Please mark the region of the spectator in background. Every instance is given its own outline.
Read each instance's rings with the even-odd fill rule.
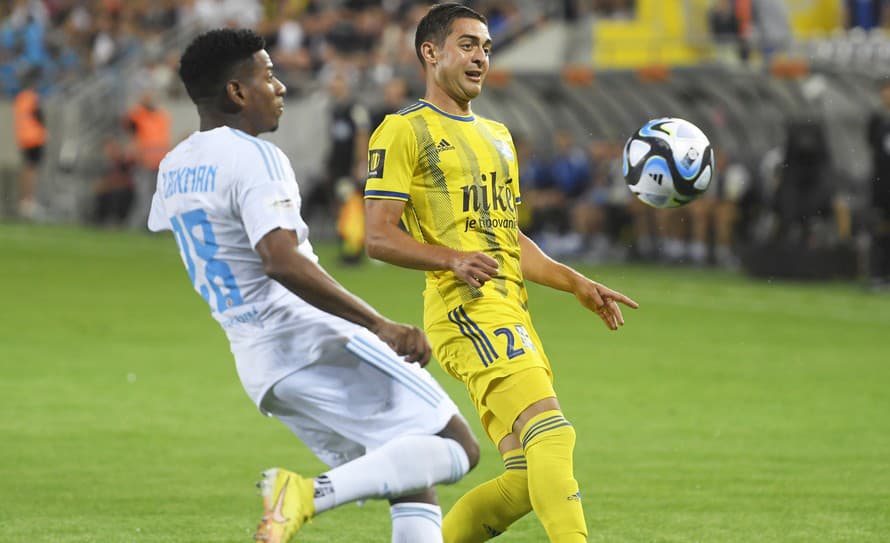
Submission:
[[[164,56],[162,49],[155,45],[147,45],[143,56],[145,61],[129,82],[135,86],[130,95],[139,95],[144,88],[156,89],[159,96],[174,96],[180,91],[181,86],[176,74],[176,65],[170,62],[173,55]]]
[[[557,223],[559,235],[556,245],[550,242],[547,250],[558,256],[574,255],[583,250],[583,240],[581,234],[572,229],[572,215],[580,196],[589,189],[591,178],[591,164],[585,150],[577,144],[572,132],[560,130],[555,133],[555,150],[549,166],[549,175],[560,194],[559,205],[559,214]]]
[[[581,233],[573,230],[572,214],[579,198],[590,186],[591,172],[591,164],[583,148],[577,145],[572,133],[562,129],[555,134],[554,151],[549,161],[543,163],[540,172],[530,179],[526,169],[520,169],[522,178],[524,202],[530,206],[532,214],[529,234],[550,253],[560,257],[574,254],[583,249],[583,239]],[[528,150],[518,151],[520,159],[520,168],[523,168],[523,156]]]
[[[383,121],[386,115],[397,112],[408,104],[408,100],[407,96],[408,92],[407,82],[403,79],[398,77],[390,78],[384,85],[383,90],[383,100],[377,107],[373,108],[370,117],[370,132],[373,132]]]
[[[138,102],[126,113],[125,126],[133,136],[136,165],[134,178],[135,184],[134,212],[131,217],[131,224],[142,226],[146,223],[151,202],[151,195],[155,187],[159,165],[163,157],[172,148],[171,121],[169,113],[157,104],[152,90],[144,90]]]
[[[47,55],[45,49],[44,38],[49,20],[47,9],[43,2],[28,0],[17,0],[8,18],[0,31],[0,36],[4,46],[19,50],[22,62],[29,67],[36,67],[41,66],[45,63]]]
[[[616,141],[593,141],[589,146],[588,151],[592,168],[592,182],[590,188],[580,199],[572,210],[573,230],[582,234],[585,259],[596,262],[608,259],[623,259],[626,255],[625,247],[633,242],[633,215],[631,208],[634,199],[624,180],[622,165],[622,157],[623,143]]]
[[[781,179],[775,194],[775,206],[778,222],[778,235],[781,240],[796,245],[805,245],[810,246],[821,241],[811,237],[815,232],[818,221],[833,216],[833,202],[834,188],[830,180],[832,163],[822,120],[807,118],[791,119],[786,126],[787,135],[784,167],[781,172]]]
[[[185,11],[181,10],[177,17],[197,25],[201,29],[225,27],[255,27],[261,20],[263,13],[259,0],[193,0]]]
[[[788,9],[782,0],[750,0],[755,43],[761,54],[763,66],[768,69],[776,55],[785,52],[791,44],[793,39]]]
[[[872,154],[871,197],[871,212],[868,222],[871,240],[870,268],[869,273],[872,284],[876,287],[890,287],[890,79],[884,79],[880,87],[881,108],[873,113],[868,122],[867,136]]]
[[[355,183],[363,179],[367,158],[367,144],[370,120],[368,111],[355,97],[350,83],[342,72],[334,74],[328,85],[330,100],[330,131],[331,147],[327,160],[327,171],[332,185],[343,180]]]
[[[518,206],[517,210],[520,227],[532,237],[538,237],[542,228],[541,219],[541,214],[548,205],[550,200],[549,191],[550,182],[549,182],[546,162],[540,157],[531,140],[515,131],[514,134],[514,143],[516,150],[519,170],[521,178],[523,205]]]
[[[715,173],[707,192],[696,202],[686,207],[689,213],[691,236],[688,254],[693,264],[700,265],[708,262],[708,248],[712,240],[714,262],[720,267],[733,268],[739,266],[734,251],[734,230],[739,217],[738,206],[750,184],[750,177],[748,171],[741,163],[734,161],[729,151],[725,149],[715,149]]]
[[[575,199],[588,189],[591,176],[591,165],[588,157],[583,148],[577,145],[572,132],[561,130],[555,134],[555,150],[550,165],[550,175],[557,187],[567,200]]]
[[[37,88],[41,73],[39,69],[31,68],[23,79],[24,88],[17,94],[13,102],[14,122],[14,128],[17,144],[22,156],[22,163],[19,176],[18,214],[21,218],[29,220],[35,218],[39,214],[35,195],[39,172],[47,136],[47,130],[44,124],[44,119]]]
[[[48,57],[44,42],[45,28],[47,21],[46,9],[41,2],[33,2],[26,0],[17,0],[10,10],[8,18],[0,21],[0,72],[0,90],[12,98],[26,86],[18,77],[23,75],[27,76],[31,69],[44,68],[48,63]]]
[[[367,109],[356,100],[349,82],[343,73],[336,70],[328,84],[329,105],[329,136],[330,146],[325,164],[325,177],[313,187],[307,199],[306,212],[309,217],[325,219],[334,216],[338,217],[337,232],[341,242],[341,259],[347,263],[357,263],[361,258],[364,250],[363,237],[363,203],[361,199],[364,177],[367,167],[367,147],[369,135],[370,116]],[[356,197],[361,205],[355,206]]]
[[[734,63],[740,60],[746,63],[748,56],[747,42],[742,39],[740,23],[732,0],[714,0],[708,12],[708,21],[710,33],[715,45],[718,58],[723,62]]]
[[[555,234],[565,227],[565,218],[564,214],[565,198],[552,179],[549,162],[542,157],[531,141],[521,138],[516,144],[522,190],[523,205],[519,207],[520,212],[528,209],[528,234],[538,242],[542,242],[542,237]]]
[[[132,151],[113,137],[106,140],[104,148],[105,157],[107,162],[104,173],[94,187],[95,200],[94,221],[101,226],[121,227],[125,224],[132,208],[134,197],[134,183],[133,174],[136,164]]]
[[[843,4],[845,27],[850,28],[856,27],[868,30],[880,26],[887,21],[888,10],[890,12],[890,4],[885,0],[844,0]]]
[[[95,71],[108,65],[115,59],[115,55],[119,53],[119,45],[116,39],[115,19],[110,15],[105,12],[99,15],[96,25],[97,31],[93,37],[90,58],[91,65]]]
[[[310,30],[313,23],[317,25],[312,17],[304,13],[305,8],[295,3],[291,2],[280,7],[281,13],[268,33],[267,42],[270,48],[270,53],[277,69],[282,73],[281,78],[288,88],[290,93],[299,92],[311,79],[314,63],[310,50],[306,45],[310,38]]]
[[[589,0],[593,11],[598,16],[603,17],[623,19],[629,19],[634,16],[635,8],[635,0]]]

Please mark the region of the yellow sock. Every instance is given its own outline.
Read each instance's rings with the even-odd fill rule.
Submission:
[[[587,531],[578,484],[573,475],[573,450],[575,442],[575,431],[559,410],[551,410],[533,417],[521,432],[521,440],[527,461],[529,493],[532,506],[543,525],[551,543],[575,543],[587,541]]]
[[[503,474],[476,487],[468,492],[459,499],[443,519],[442,531],[444,543],[474,543],[486,541],[504,532],[514,522],[532,510],[528,492],[526,462],[521,450],[517,449],[508,452],[503,455],[505,470]]]

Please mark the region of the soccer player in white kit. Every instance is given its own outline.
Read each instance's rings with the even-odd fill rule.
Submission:
[[[457,482],[478,462],[478,444],[451,399],[422,366],[429,360],[431,348],[419,328],[390,321],[338,284],[317,263],[300,210],[300,197],[293,169],[280,148],[255,136],[277,129],[286,87],[275,76],[263,39],[250,30],[219,29],[206,32],[194,40],[182,55],[179,74],[200,115],[200,128],[175,147],[161,163],[148,223],[152,231],[172,230],[194,289],[203,297],[228,336],[240,381],[261,411],[280,419],[332,469],[311,480],[282,468],[267,469],[260,484],[265,510],[255,538],[267,542],[287,542],[312,516],[347,502],[368,498],[385,498],[391,502],[392,542],[441,542],[441,515],[432,485]]]

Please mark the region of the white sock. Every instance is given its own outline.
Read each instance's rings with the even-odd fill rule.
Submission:
[[[317,514],[330,509],[336,506],[335,497],[333,486],[330,480],[325,473],[315,478],[314,483],[314,503]]]
[[[316,495],[315,502],[317,513],[356,500],[368,498],[392,498],[417,492],[441,483],[453,483],[461,479],[469,470],[469,461],[463,448],[454,440],[435,436],[403,436],[395,439],[361,457],[328,471],[315,480]]]
[[[392,528],[392,543],[443,543],[441,526],[442,520],[441,510],[439,506],[425,503],[400,503],[391,506]]]

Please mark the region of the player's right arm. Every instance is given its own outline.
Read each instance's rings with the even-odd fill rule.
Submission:
[[[417,241],[398,226],[405,204],[402,200],[370,199],[366,200],[366,248],[370,257],[403,267],[429,271],[440,270],[448,270],[454,273],[457,277],[471,286],[479,288],[497,274],[498,264],[495,259],[483,253],[462,251],[443,246],[426,244]]]
[[[422,243],[400,228],[400,222],[406,203],[410,199],[412,177],[418,160],[417,143],[412,126],[403,116],[397,115],[388,115],[372,136],[369,145],[369,169],[365,192],[366,210],[366,250],[370,257],[403,267],[428,271],[448,270],[470,285],[477,288],[497,274],[498,264],[494,258],[479,252],[467,252],[443,246]]]
[[[350,321],[366,328],[377,335],[399,354],[424,365],[429,361],[431,348],[425,334],[416,327],[394,322],[382,316],[368,304],[342,286],[319,265],[298,251],[298,241],[296,231],[276,228],[262,237],[256,246],[256,251],[261,257],[266,274],[308,303],[326,312]]]
[[[279,149],[261,140],[248,139],[253,145],[245,147],[252,151],[239,154],[240,162],[234,166],[241,168],[238,184],[234,187],[235,205],[250,243],[261,259],[266,275],[318,309],[362,326],[374,333],[402,356],[425,365],[430,358],[431,348],[425,334],[416,327],[393,322],[380,315],[368,304],[344,288],[311,258],[299,250],[300,243],[306,240],[307,230],[299,214],[300,197],[294,173],[287,158]]]

